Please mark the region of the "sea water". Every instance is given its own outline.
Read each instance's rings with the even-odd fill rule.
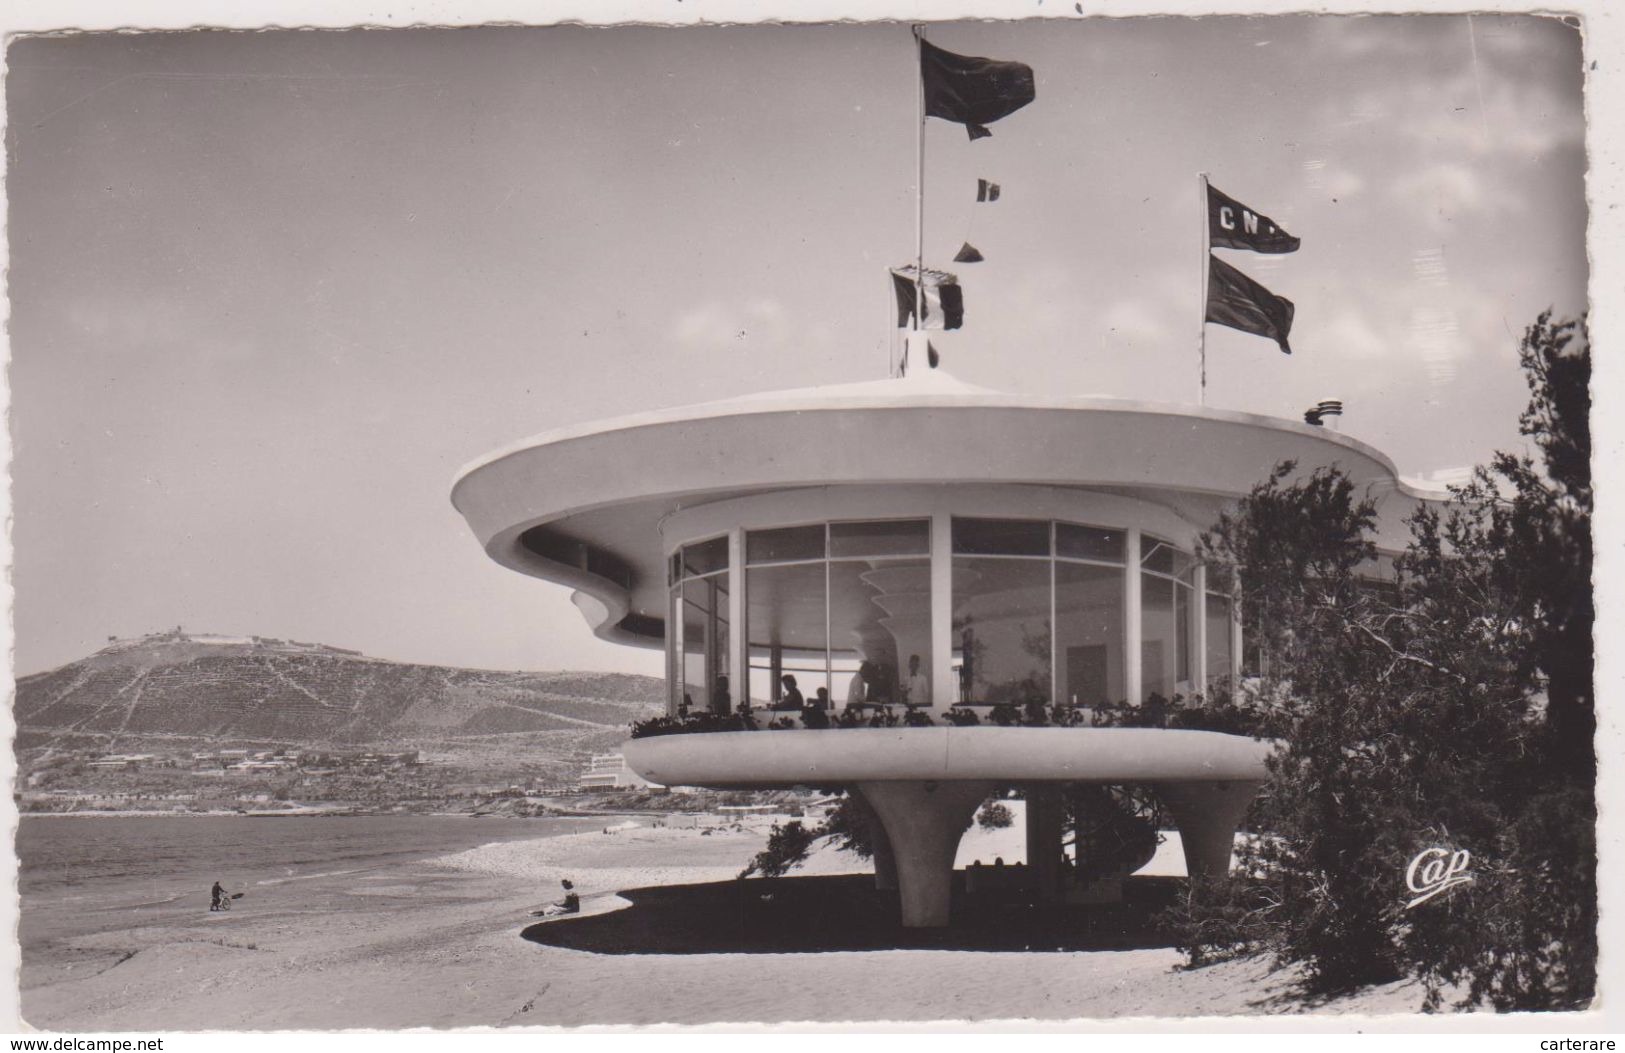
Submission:
[[[70,890],[82,894],[135,884],[143,886],[171,881],[190,889],[220,881],[233,887],[348,869],[365,869],[389,863],[461,851],[488,843],[550,836],[601,827],[603,818],[514,818],[420,815],[376,816],[200,816],[194,817],[22,816],[15,843],[19,866],[19,890],[24,896]]]

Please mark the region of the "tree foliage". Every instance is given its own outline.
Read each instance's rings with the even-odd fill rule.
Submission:
[[[1336,468],[1303,474],[1283,463],[1202,539],[1205,560],[1237,569],[1245,631],[1259,648],[1264,675],[1255,687],[1284,746],[1271,761],[1271,783],[1257,815],[1263,829],[1242,865],[1255,880],[1227,890],[1197,889],[1182,911],[1193,962],[1239,945],[1263,946],[1304,967],[1312,987],[1332,991],[1414,972],[1426,981],[1432,1007],[1447,984],[1461,984],[1469,1001],[1513,1010],[1583,1005],[1594,987],[1596,897],[1590,564],[1589,351],[1584,322],[1554,323],[1544,314],[1526,333],[1520,353],[1533,396],[1520,424],[1540,456],[1499,455],[1442,507],[1425,507],[1412,518],[1410,545],[1383,574],[1371,539],[1375,502]],[[1474,882],[1407,910],[1406,866],[1419,850],[1436,845],[1460,846],[1472,852]]]
[[[988,831],[1012,827],[1014,820],[1013,813],[1009,807],[998,801],[990,801],[981,808],[976,817],[977,824],[983,829]]]
[[[748,878],[753,874],[760,874],[764,877],[780,877],[804,862],[820,833],[806,827],[799,821],[792,821],[782,826],[776,823],[771,828],[767,845],[759,852],[739,875],[740,879]]]

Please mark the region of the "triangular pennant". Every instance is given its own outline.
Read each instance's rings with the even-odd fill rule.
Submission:
[[[977,203],[990,203],[999,201],[1001,186],[986,179],[978,178]]]
[[[984,258],[980,251],[966,241],[954,258],[954,262],[963,263],[983,262]]]

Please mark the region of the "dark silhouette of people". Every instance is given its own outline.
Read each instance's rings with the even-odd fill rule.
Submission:
[[[847,696],[846,705],[848,709],[860,708],[871,699],[871,687],[872,667],[868,661],[862,661],[850,680]]]
[[[229,900],[228,895],[220,882],[216,881],[211,890],[211,898],[210,911],[217,911],[228,909],[226,905]]]
[[[540,910],[532,912],[532,916],[554,916],[579,913],[580,909],[580,901],[579,896],[574,890],[573,883],[568,879],[562,879],[561,884],[565,894],[561,900],[555,902]]]
[[[803,726],[809,729],[824,729],[829,728],[831,723],[828,711],[828,702],[827,689],[819,687],[815,698],[807,700],[801,714]]]
[[[931,696],[928,676],[921,669],[921,662],[919,654],[911,654],[908,663],[908,676],[904,684],[904,703],[911,708],[931,705]]]
[[[719,715],[728,715],[732,709],[729,680],[727,676],[721,675],[715,678],[710,708],[713,713]]]
[[[820,686],[816,689],[815,696],[812,704],[819,710],[827,713],[832,710],[833,704],[827,687]]]
[[[784,674],[781,678],[782,691],[779,699],[770,708],[775,711],[790,711],[801,712],[805,707],[804,699],[796,684],[796,680],[793,674]]]

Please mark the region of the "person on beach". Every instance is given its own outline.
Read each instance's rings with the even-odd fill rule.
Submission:
[[[562,899],[551,904],[541,910],[531,912],[533,916],[554,916],[579,913],[580,909],[580,901],[579,896],[574,890],[573,883],[568,879],[562,879],[561,884],[566,893]]]
[[[216,911],[223,910],[228,899],[228,895],[219,881],[215,881],[211,890],[211,900],[210,911]]]

